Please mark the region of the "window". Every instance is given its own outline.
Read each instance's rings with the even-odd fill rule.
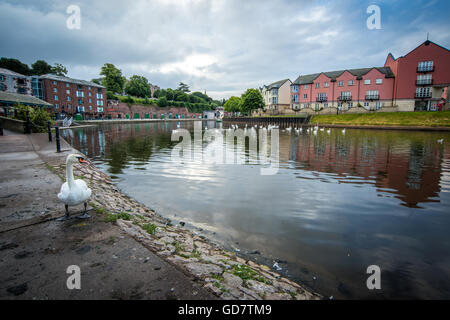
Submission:
[[[67,101],[71,101],[71,97],[69,96],[67,96]]]
[[[432,61],[425,61],[423,62],[419,62],[418,65],[418,71],[420,72],[424,72],[433,71],[434,67],[434,62]]]
[[[376,80],[376,84],[382,84],[383,83],[383,79],[381,78],[377,78]]]
[[[422,75],[418,75],[417,78],[417,85],[421,85],[432,84],[432,75],[430,74],[426,74]]]
[[[348,83],[349,86],[353,86],[354,84],[354,80],[349,80]]]
[[[370,90],[366,92],[366,100],[377,99],[379,98],[379,94],[378,90]]]
[[[420,88],[416,88],[416,97],[419,98],[424,98],[431,97],[431,92],[430,87],[424,87]]]
[[[298,102],[298,95],[292,95],[292,102]]]
[[[71,109],[71,104],[68,104],[67,107],[69,109]]]
[[[324,87],[329,87],[329,82],[324,82]]]
[[[367,108],[370,106],[369,102],[364,102],[364,107]]]
[[[320,83],[316,83],[315,86],[315,88],[320,88]]]
[[[293,85],[292,88],[292,92],[295,92],[293,93],[298,92],[299,88],[299,86],[297,85]]]
[[[92,106],[90,104],[89,109],[91,112],[92,110]]]
[[[315,110],[319,110],[319,105],[317,102],[315,105]]]
[[[17,91],[19,94],[27,94],[27,89],[25,88],[18,88]]]
[[[57,82],[55,81],[53,81],[53,85],[57,85]]]
[[[53,92],[56,93],[58,92],[57,88],[53,88]]]
[[[342,102],[338,102],[338,108],[341,109],[342,107]]]
[[[88,90],[91,90],[91,86],[88,86]]]
[[[380,109],[382,105],[381,106],[381,102],[377,101],[375,105],[375,110],[376,110]]]
[[[328,108],[328,103],[324,103],[324,108]]]
[[[97,112],[101,113],[102,111],[103,113],[103,108],[101,107],[97,107]]]
[[[318,93],[317,97],[317,101],[327,101],[327,97],[326,93]]]
[[[103,106],[103,100],[97,100],[97,106]],[[276,104],[277,102],[277,98],[272,98],[274,99],[273,104]]]
[[[77,91],[76,94],[77,97],[84,97],[84,92],[82,91]]]
[[[351,100],[351,92],[349,91],[345,91],[344,93],[344,91],[340,93],[339,101],[340,100]]]
[[[70,87],[70,84],[68,83],[66,83],[66,87]]]
[[[4,84],[0,84],[0,91],[6,91],[6,86]]]
[[[55,102],[56,101],[58,101],[58,96],[56,94],[54,97]]]
[[[304,88],[305,90],[308,89],[308,85],[304,85]]]
[[[89,103],[92,103],[92,99],[90,97],[89,99]]]
[[[90,96],[92,96],[92,93],[90,92],[87,94]]]
[[[97,93],[97,99],[103,99],[103,95],[101,93]],[[277,90],[276,89],[273,90],[276,90],[275,93],[274,92],[274,91],[271,92],[274,93],[272,94],[277,94]]]
[[[70,90],[66,90],[66,94],[70,95]]]
[[[348,105],[349,108],[353,107],[353,102],[349,102]]]
[[[365,79],[364,82],[365,85],[370,85],[371,84],[371,80],[369,79]]]
[[[59,105],[57,104],[55,104],[55,109],[58,109],[59,107]]]
[[[344,85],[344,81],[338,81],[338,86],[341,87]]]
[[[430,109],[430,111],[437,111],[438,109],[437,102],[431,102]]]
[[[0,81],[4,81],[5,79],[6,78],[2,75],[0,75]]]
[[[78,104],[81,105],[83,104],[83,100],[82,99],[78,99]]]
[[[307,99],[308,97],[308,95],[306,94],[304,94],[304,99]]]

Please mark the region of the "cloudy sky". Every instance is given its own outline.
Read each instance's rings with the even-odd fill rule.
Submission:
[[[428,31],[431,40],[445,47],[450,48],[450,0],[392,0],[370,1],[342,0],[337,1],[291,0],[135,0],[131,1],[107,0],[38,0],[0,0],[0,56],[17,58],[29,64],[41,58],[52,64],[58,61],[68,68],[70,77],[89,80],[98,77],[101,66],[107,62],[113,63],[128,77],[134,74],[146,76],[150,82],[164,88],[177,86],[180,81],[188,83],[192,90],[201,90],[218,99],[240,94],[247,88],[260,86],[285,78],[295,79],[298,75],[333,70],[383,65],[389,51],[396,57],[406,54],[425,40]],[[381,30],[369,30],[366,25],[367,9],[373,3],[381,8]],[[69,5],[78,5],[81,10],[81,29],[71,30],[65,26],[69,15],[66,11]]]

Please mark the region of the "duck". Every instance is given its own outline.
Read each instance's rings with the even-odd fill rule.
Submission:
[[[76,218],[85,219],[90,218],[90,216],[87,212],[87,201],[90,197],[92,193],[91,189],[87,185],[84,180],[78,179],[74,180],[73,171],[73,166],[75,163],[86,164],[88,163],[84,157],[77,154],[69,154],[66,159],[66,182],[61,186],[60,193],[57,195],[60,201],[64,203],[65,207],[65,216],[57,220],[61,221],[69,219],[69,213],[68,206],[75,206],[84,203],[84,213]]]

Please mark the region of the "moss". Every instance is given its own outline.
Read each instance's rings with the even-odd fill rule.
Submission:
[[[156,230],[156,225],[155,225],[151,223],[147,224],[143,224],[142,227],[148,234],[154,235]]]

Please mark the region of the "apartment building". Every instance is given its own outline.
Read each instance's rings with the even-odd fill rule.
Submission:
[[[104,117],[105,109],[107,105],[106,88],[92,82],[48,74],[41,76],[35,81],[33,81],[33,91],[38,92],[43,89],[43,99],[54,106],[53,111],[57,116],[72,116],[79,119],[96,119]]]
[[[427,40],[406,55],[396,59],[389,53],[384,66],[326,72],[304,75],[299,76],[291,85],[291,111],[297,112],[329,114],[336,113],[356,113],[376,111],[392,112],[397,111],[426,111],[449,110],[450,63],[450,54],[449,50]]]
[[[264,99],[266,113],[273,114],[277,114],[284,113],[285,111],[290,109],[290,87],[292,83],[291,79],[285,79],[273,83],[267,86],[266,85],[260,88],[261,93]]]
[[[393,55],[389,53],[385,63],[385,67],[390,67],[394,74],[396,80],[393,99],[394,104],[398,106],[399,111],[435,111],[449,108],[449,103],[448,88],[450,85],[450,50],[428,40],[423,43],[404,56],[395,59]]]
[[[27,95],[32,95],[31,82],[31,78],[27,76],[20,74],[4,68],[0,68],[0,90],[5,92],[22,94]]]

